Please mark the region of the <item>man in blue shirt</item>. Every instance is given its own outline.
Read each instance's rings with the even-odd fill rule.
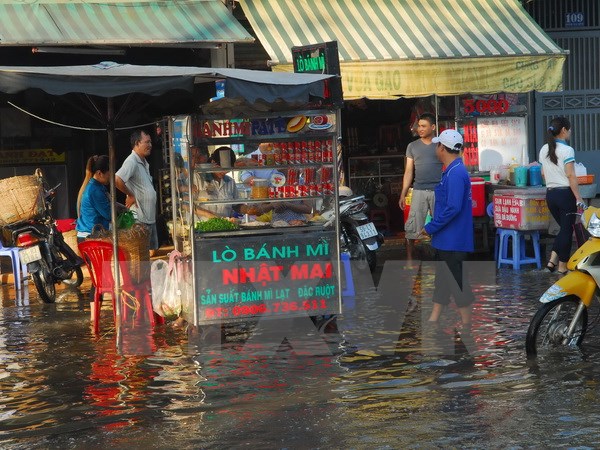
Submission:
[[[436,153],[445,168],[440,182],[435,189],[435,203],[433,220],[423,227],[422,235],[431,235],[431,246],[436,249],[437,259],[446,263],[454,279],[449,278],[445,267],[436,272],[433,306],[429,321],[437,324],[443,308],[448,304],[452,295],[460,313],[463,330],[469,330],[471,323],[471,305],[474,299],[469,286],[463,287],[462,264],[474,249],[471,189],[470,178],[460,155],[463,144],[463,138],[455,129],[444,130],[438,137],[433,138],[432,142],[437,144]]]

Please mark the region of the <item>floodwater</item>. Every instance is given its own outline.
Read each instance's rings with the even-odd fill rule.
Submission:
[[[427,318],[434,273],[424,264],[419,271],[388,261],[381,272],[378,291],[365,273],[357,275],[355,302],[346,302],[344,314],[323,334],[302,319],[274,325],[279,320],[229,327],[223,336],[215,327],[193,332],[161,326],[152,333],[142,328],[123,332],[118,343],[109,308],[102,311],[101,336],[92,335],[87,297],[79,291],[62,291],[56,305],[42,305],[33,292],[19,296],[4,286],[0,311],[0,447],[11,449],[66,448],[419,448],[476,448],[565,447],[592,448],[600,446],[599,415],[600,348],[591,329],[585,349],[528,364],[524,352],[525,333],[539,296],[557,277],[537,270],[491,269],[491,275],[470,278],[477,300],[474,309],[474,344],[466,348],[454,330],[458,318],[452,310],[445,315],[444,330],[449,339],[440,346],[428,339],[422,320]],[[408,289],[382,300],[383,285],[393,286],[402,271],[415,281]],[[480,261],[476,273],[488,263]]]

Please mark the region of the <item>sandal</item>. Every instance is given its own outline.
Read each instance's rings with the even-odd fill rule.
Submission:
[[[564,275],[568,273],[569,271],[568,269],[564,271],[558,271],[556,272],[560,275]]]
[[[556,270],[557,264],[551,261],[548,261],[547,266],[546,264],[546,268],[549,272],[553,273]]]

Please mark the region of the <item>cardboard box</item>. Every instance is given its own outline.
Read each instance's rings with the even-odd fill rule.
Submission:
[[[550,213],[547,207],[545,196],[538,194],[525,194],[521,193],[515,194],[505,191],[501,194],[495,194],[493,198],[494,210],[494,223],[497,228],[503,228],[521,230],[548,230],[550,219]]]

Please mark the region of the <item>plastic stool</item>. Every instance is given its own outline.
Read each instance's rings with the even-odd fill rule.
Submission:
[[[20,249],[17,247],[4,247],[0,241],[0,256],[7,256],[11,258],[11,263],[15,289],[20,290],[25,282],[23,280],[27,277],[28,273],[26,264],[22,264],[20,260],[19,251]]]
[[[350,254],[341,252],[340,255],[340,259],[343,265],[345,281],[345,288],[342,292],[342,297],[351,297],[355,296],[355,290],[354,286],[352,273],[350,259]]]
[[[539,231],[531,230],[518,230],[498,228],[496,237],[497,245],[497,267],[500,268],[502,264],[512,264],[514,270],[519,270],[522,264],[536,264],[537,268],[541,268],[541,262],[539,238]],[[526,236],[531,236],[534,250],[534,256],[526,256]],[[509,242],[512,238],[512,256],[508,258]]]
[[[384,229],[387,231],[391,231],[389,213],[387,209],[380,208],[382,209],[371,209],[369,213],[369,218],[375,225],[378,230]]]

